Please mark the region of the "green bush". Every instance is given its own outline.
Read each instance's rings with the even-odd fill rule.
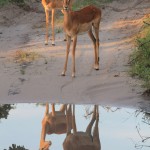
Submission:
[[[145,81],[145,84],[144,84],[146,88],[150,89],[150,24],[148,22],[150,22],[150,18],[149,18],[144,22],[146,22],[148,23],[145,23],[141,32],[140,33],[138,38],[137,39],[137,47],[131,56],[131,66],[132,64],[131,71],[131,75],[133,76],[137,76]]]
[[[18,5],[19,4],[25,4],[24,1],[25,0],[0,0],[0,6],[2,6],[8,4],[10,1],[10,3],[14,3]]]
[[[15,3],[24,3],[24,0],[9,0],[10,2]]]
[[[6,4],[8,4],[9,0],[0,0],[0,6],[2,6]]]
[[[112,2],[114,0],[76,0],[76,1],[73,5],[73,10],[77,10],[84,7],[85,6],[90,5],[94,5],[99,6],[104,3]]]
[[[25,4],[24,0],[0,0],[0,6],[3,6],[9,3],[12,3],[21,7],[25,6]]]

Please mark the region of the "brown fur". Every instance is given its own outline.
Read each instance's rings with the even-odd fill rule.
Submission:
[[[72,18],[72,20],[77,21],[78,21],[78,23],[84,24],[82,23],[87,23],[97,18],[99,18],[99,14],[101,13],[100,9],[95,7],[96,6],[89,5],[91,6],[88,6],[78,11],[71,12]]]
[[[67,125],[66,120],[65,109],[66,105],[62,105],[62,106],[59,111],[55,111],[55,107],[53,103],[52,106],[52,112],[49,113],[49,104],[46,104],[46,109],[44,117],[42,121],[42,128],[41,135],[40,146],[40,150],[42,150],[43,147],[45,149],[43,150],[48,150],[48,149],[51,144],[51,142],[47,141],[45,141],[46,134],[62,134],[67,132]],[[71,112],[70,108],[68,108],[68,113],[70,114],[70,118],[71,116]],[[71,117],[70,119],[71,121]],[[72,126],[71,124],[70,126]]]
[[[65,139],[63,145],[64,150],[100,150],[101,148],[101,146],[99,136],[99,132],[98,128],[99,118],[98,106],[95,106],[94,109],[93,115],[91,120],[88,126],[87,127],[86,132],[82,132],[76,131],[75,112],[74,107],[73,110],[73,117],[74,119],[72,121],[73,128],[73,132],[72,134],[69,125],[68,123],[67,126],[67,134]],[[95,122],[95,125],[93,135],[91,133],[92,127],[94,123]],[[96,122],[94,121],[96,120]]]
[[[70,49],[71,39],[72,38],[73,38],[73,42],[72,57],[72,77],[76,76],[75,75],[75,51],[76,47],[77,39],[78,34],[82,34],[83,33],[88,32],[88,34],[93,43],[94,47],[95,61],[94,65],[94,69],[97,70],[99,69],[99,28],[101,17],[101,11],[100,9],[96,7],[91,5],[84,8],[78,11],[70,11],[68,5],[69,5],[67,0],[64,0],[63,8],[64,20],[64,31],[66,32],[68,40],[67,41],[66,58],[63,72],[62,73],[63,77],[65,75],[67,68],[68,57]],[[92,26],[95,33],[95,37],[92,31]]]
[[[52,45],[55,45],[55,33],[54,29],[55,15],[55,9],[62,9],[63,4],[63,0],[42,0],[42,2],[41,2],[45,10],[46,22],[46,30],[45,45],[49,44],[48,43],[48,39],[49,35],[48,33],[49,33],[48,29],[49,31],[49,13],[50,9],[52,11],[51,14],[51,18],[52,34]],[[74,0],[71,0],[71,2],[69,6],[71,8],[72,5],[72,1]]]

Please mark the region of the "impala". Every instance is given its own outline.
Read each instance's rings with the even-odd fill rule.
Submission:
[[[63,10],[62,11],[64,15],[64,30],[67,36],[67,40],[66,57],[64,67],[64,69],[62,73],[62,76],[66,76],[65,75],[67,68],[68,57],[70,49],[71,39],[73,39],[72,59],[72,77],[75,77],[75,54],[77,39],[77,37],[79,34],[87,32],[89,36],[93,43],[94,47],[94,51],[95,59],[94,68],[95,70],[99,70],[99,29],[101,17],[101,10],[98,8],[92,5],[85,7],[82,9],[78,11],[71,11],[69,6],[70,4],[70,0],[64,0],[63,6]],[[92,30],[92,27],[95,33],[95,37]]]

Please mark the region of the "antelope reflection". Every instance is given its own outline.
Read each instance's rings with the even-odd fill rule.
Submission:
[[[99,113],[98,106],[95,105],[91,121],[90,122],[87,127],[85,132],[81,132],[77,131],[76,127],[75,114],[75,107],[73,104],[73,112],[72,121],[73,133],[71,133],[71,128],[69,120],[69,114],[67,111],[67,132],[66,137],[64,141],[63,146],[64,150],[99,150],[101,149],[101,145],[100,142],[98,126],[99,122]],[[95,125],[93,135],[91,133],[92,127],[94,123],[95,121]]]
[[[40,143],[40,150],[48,150],[50,146],[53,143],[50,141],[45,141],[46,135],[47,134],[61,134],[66,133],[67,129],[66,117],[65,110],[67,106],[68,105],[62,105],[59,111],[55,111],[55,105],[53,104],[51,105],[52,109],[52,112],[49,112],[49,105],[47,102],[46,107],[45,114],[43,119],[42,122],[42,127]],[[71,121],[71,116],[72,118],[71,111],[71,107],[70,105],[66,111],[68,115],[68,123],[71,128],[72,128]]]

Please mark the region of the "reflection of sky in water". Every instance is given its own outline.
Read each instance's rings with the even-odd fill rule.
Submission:
[[[6,149],[13,144],[20,145],[20,146],[24,145],[26,149],[32,150],[36,150],[39,148],[39,144],[41,131],[41,122],[45,112],[45,107],[41,106],[37,106],[34,104],[18,104],[16,109],[10,111],[10,115],[9,115],[7,120],[3,119],[0,122],[0,150]],[[135,110],[129,109],[121,109],[114,112],[107,112],[105,108],[100,107],[100,122],[99,127],[100,135],[102,150],[111,150],[109,149],[118,150],[134,150],[134,142],[142,141],[138,133],[137,134],[136,125],[140,126],[141,130],[140,133],[145,136],[150,136],[150,131],[149,126],[142,122],[142,116],[135,117]],[[81,106],[76,106],[76,119],[77,129],[84,132],[90,120],[91,119],[85,119],[84,114],[85,116],[85,107],[80,105]],[[61,135],[47,135],[47,140],[52,140],[52,145],[50,149],[54,150],[59,150],[63,149],[62,144],[65,137],[65,134]],[[150,148],[144,148],[141,150],[147,150]],[[148,142],[145,144],[150,145]],[[57,106],[56,109],[57,111]]]

